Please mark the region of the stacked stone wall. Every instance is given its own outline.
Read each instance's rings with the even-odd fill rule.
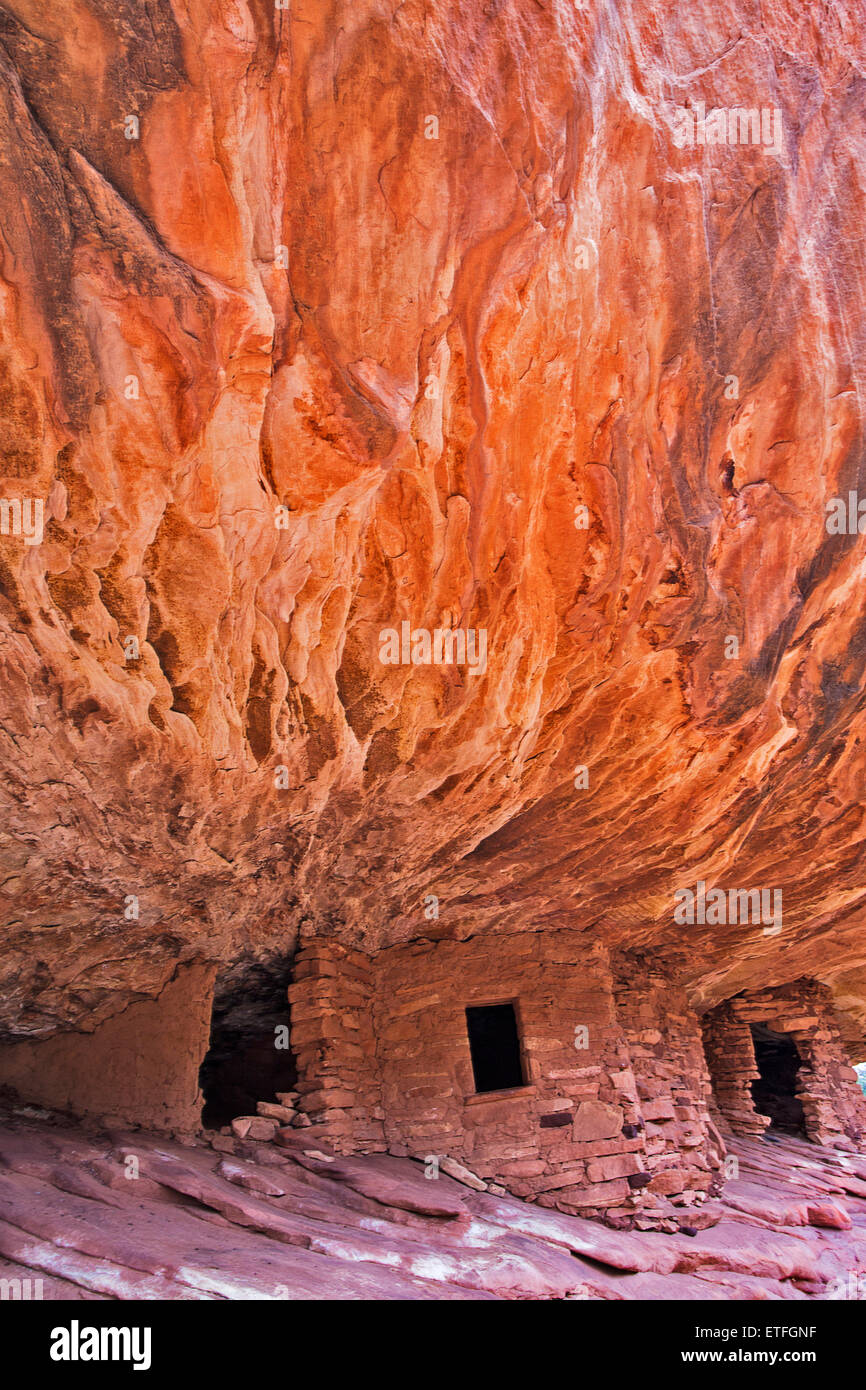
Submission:
[[[369,957],[329,940],[319,940],[305,944],[298,952],[288,993],[291,1025],[291,1043],[297,1067],[297,1111],[327,1134],[328,1142],[339,1152],[382,1152],[386,1149],[372,1008],[373,974]]]
[[[797,1077],[797,1093],[803,1106],[807,1136],[815,1143],[850,1149],[859,1148],[866,1137],[866,1103],[847,1053],[834,1012],[829,987],[805,977],[785,986],[742,994],[704,1016],[705,1045],[720,1111],[735,1134],[753,1135],[762,1133],[770,1121],[755,1110],[749,1082],[759,1075],[749,1025],[759,1023],[792,1037],[803,1063]]]
[[[310,941],[299,953],[289,997],[298,1078],[297,1123],[315,1125],[338,1152],[382,1152],[460,1166],[471,1179],[549,1207],[644,1225],[665,1220],[672,1206],[694,1206],[721,1187],[725,1146],[716,1118],[738,1134],[761,1135],[769,1121],[754,1110],[750,1082],[758,1075],[749,1024],[760,1021],[793,1036],[801,1054],[800,1093],[811,1138],[853,1148],[866,1132],[866,1105],[846,1058],[826,987],[809,980],[727,1001],[700,1022],[681,991],[650,959],[632,951],[610,959],[604,947],[575,930],[421,942],[385,949],[373,958],[330,941]],[[522,1083],[494,1092],[477,1092],[465,1010],[471,1006],[512,1004],[521,1046]]]
[[[714,1101],[722,1131],[752,1138],[760,1138],[770,1123],[769,1117],[756,1112],[751,1091],[751,1083],[759,1077],[749,1024],[735,1012],[730,1000],[705,1015],[703,1021],[704,1049],[712,1081]]]
[[[684,992],[642,955],[626,952],[617,958],[615,995],[618,1014],[635,1079],[639,1109],[646,1133],[646,1167],[652,1175],[649,1191],[688,1204],[696,1194],[717,1190],[725,1151],[724,1142],[710,1114],[711,1084],[704,1053],[699,1019],[688,1003]]]
[[[628,1053],[616,1013],[607,954],[576,931],[481,938],[468,942],[419,943],[382,952],[375,960],[376,981],[374,1023],[378,1040],[387,1144],[392,1153],[455,1157],[479,1177],[545,1206],[586,1213],[642,1205],[641,1192],[649,1180],[644,1159],[645,1142]],[[476,1095],[465,1012],[468,1005],[514,1003],[522,1045],[525,1086],[510,1090]]]

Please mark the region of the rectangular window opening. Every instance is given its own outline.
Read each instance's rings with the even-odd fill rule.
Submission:
[[[513,1003],[466,1007],[467,1027],[476,1092],[481,1093],[521,1087],[525,1086],[517,1021]]]

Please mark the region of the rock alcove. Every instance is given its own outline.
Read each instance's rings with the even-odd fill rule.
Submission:
[[[822,14],[701,1],[662,23],[648,6],[500,5],[256,4],[196,6],[153,0],[145,22],[134,0],[57,9],[19,0],[0,16],[2,462],[0,466],[0,1081],[26,1100],[105,1120],[190,1134],[206,1120],[317,1129],[344,1153],[440,1154],[516,1195],[613,1219],[647,1220],[668,1201],[698,1204],[724,1178],[726,1135],[759,1138],[768,1118],[755,1103],[768,1028],[791,1038],[808,1142],[849,1152],[863,1141],[849,1061],[866,1047],[866,909],[863,891],[866,649],[859,514],[864,433],[862,230],[866,165],[859,125],[860,10],[844,0]],[[525,1083],[488,1102],[474,1088],[465,1010],[515,1003]],[[770,87],[780,139],[688,144],[674,138],[683,108],[765,110]],[[485,662],[382,660],[382,633],[485,633]],[[696,885],[779,903],[774,921],[674,916],[675,895]],[[14,523],[40,503],[39,536]],[[289,1027],[285,1057],[265,1040]]]

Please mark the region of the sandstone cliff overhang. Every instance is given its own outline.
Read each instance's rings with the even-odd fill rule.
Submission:
[[[862,792],[866,759],[863,495],[864,154],[859,7],[843,2],[823,15],[702,2],[661,22],[649,7],[349,4],[183,6],[118,4],[50,8],[20,0],[0,18],[0,123],[2,459],[0,463],[0,847],[3,859],[0,1024],[8,1044],[94,1030],[163,995],[181,966],[212,965],[228,1004],[285,971],[304,931],[369,953],[419,940],[576,929],[607,949],[651,949],[697,1009],[806,976],[831,988],[849,1043],[862,1050],[866,999]],[[674,920],[677,892],[712,889],[781,894],[783,922]],[[467,663],[427,661],[423,634],[465,633]],[[410,627],[409,662],[383,662],[382,634]],[[697,113],[759,111],[759,126],[713,118],[711,140]]]

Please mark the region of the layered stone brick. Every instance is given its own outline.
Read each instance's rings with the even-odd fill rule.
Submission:
[[[575,929],[451,940],[422,940],[386,949],[371,957],[332,941],[308,941],[299,953],[289,994],[301,1124],[311,1124],[341,1153],[382,1151],[455,1165],[472,1180],[560,1210],[645,1226],[669,1218],[671,1207],[693,1207],[721,1188],[725,1147],[720,1127],[760,1136],[769,1121],[755,1110],[749,1086],[758,1073],[748,1024],[759,1018],[793,1034],[804,1060],[801,1096],[811,1136],[821,1143],[855,1144],[864,1131],[865,1104],[845,1056],[826,987],[809,981],[728,1001],[701,1021],[679,986],[647,954],[631,951],[610,956],[604,946]],[[511,1004],[520,1039],[520,1083],[495,1091],[476,1089],[466,1009]]]
[[[793,1039],[802,1062],[797,1078],[796,1092],[802,1104],[807,1137],[819,1144],[852,1149],[861,1146],[866,1135],[866,1103],[850,1063],[835,1015],[830,988],[818,981],[802,978],[784,986],[741,994],[706,1014],[704,1021],[705,1046],[720,1114],[734,1133],[752,1136],[762,1134],[771,1121],[755,1109],[750,1082],[759,1077],[750,1024],[764,1024]]]

